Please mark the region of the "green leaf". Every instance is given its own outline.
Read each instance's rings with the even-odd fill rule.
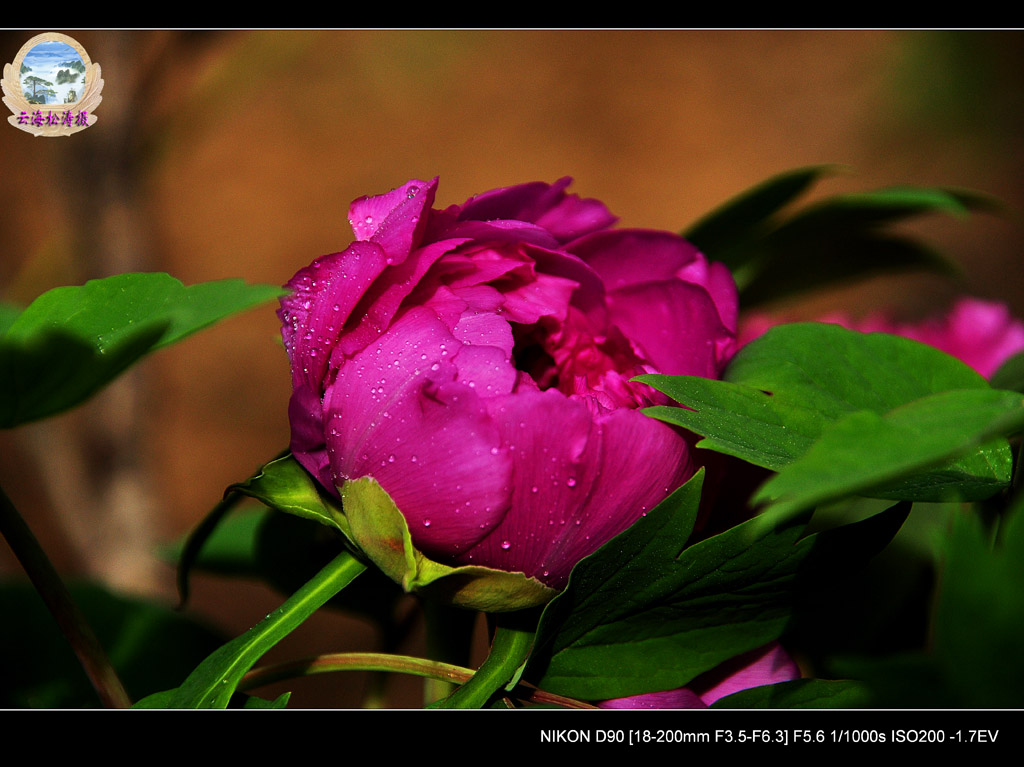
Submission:
[[[202,540],[202,545],[186,556],[185,552],[191,544],[191,538],[169,546],[161,552],[163,557],[174,564],[189,560],[185,571],[194,567],[209,572],[233,576],[250,576],[256,573],[255,550],[259,532],[266,519],[271,513],[269,509],[254,506],[240,510],[224,519]]]
[[[746,309],[799,292],[876,273],[913,269],[954,272],[954,266],[932,249],[912,239],[899,236],[890,230],[891,225],[923,214],[946,213],[961,217],[973,210],[994,210],[999,208],[992,198],[974,192],[946,188],[896,187],[831,197],[796,212],[784,221],[769,218],[828,168],[808,168],[779,176],[725,207],[686,232],[712,258],[723,261],[732,269],[739,289],[741,303]]]
[[[1019,394],[988,389],[943,392],[916,400],[881,416],[867,410],[851,413],[830,426],[803,456],[783,468],[756,493],[754,503],[773,500],[762,516],[766,520],[795,513],[853,494],[937,501],[952,497],[989,497],[1008,484],[1013,464],[1008,450],[985,450],[981,458],[1000,462],[989,467],[962,462],[949,463],[951,459],[999,437],[1024,429],[1024,398]],[[924,469],[943,463],[943,468],[923,476]]]
[[[996,389],[1004,389],[1024,393],[1024,351],[1007,359],[992,376],[990,380],[991,386]]]
[[[285,709],[290,698],[291,693],[287,691],[272,701],[267,700],[251,696],[247,697],[243,707],[246,709]]]
[[[39,297],[13,320],[0,338],[0,427],[10,427],[49,416],[80,404],[149,352],[167,346],[225,317],[283,295],[282,289],[265,285],[248,285],[238,279],[204,283],[187,287],[165,273],[134,273],[117,275],[78,286],[56,288]]]
[[[740,305],[749,310],[769,302],[794,295],[879,274],[912,271],[929,271],[947,274],[955,274],[955,267],[933,248],[915,240],[886,233],[834,230],[823,224],[822,231],[800,231],[774,235],[760,247],[763,253],[756,263],[756,271],[752,269],[740,274]]]
[[[797,570],[813,548],[812,540],[799,541],[804,525],[797,522],[768,532],[746,523],[687,547],[697,513],[703,476],[702,471],[651,512],[574,568],[566,590],[552,601],[543,614],[527,674],[544,690],[584,699],[607,699],[682,687],[694,677],[735,656],[777,639],[788,619]]]
[[[710,708],[717,709],[762,709],[766,708],[781,709],[823,708],[861,708],[867,706],[870,700],[870,693],[864,684],[857,681],[845,680],[800,679],[771,685],[765,685],[743,690],[715,701]]]
[[[661,406],[644,409],[646,414],[688,429],[704,437],[698,446],[731,455],[778,472],[806,454],[831,426],[853,414],[866,422],[871,414],[881,417],[923,397],[953,390],[991,392],[983,378],[961,362],[929,346],[904,338],[878,333],[861,333],[824,323],[797,323],[774,328],[742,349],[726,371],[725,381],[683,376],[641,376],[637,379],[650,384],[682,404],[682,408]],[[890,487],[882,497],[933,500],[955,488],[963,499],[985,498],[1008,483],[1011,455],[1005,442],[983,445],[967,455],[931,470],[917,471],[933,461],[933,453],[917,462],[911,447],[899,472],[915,475],[904,488]],[[891,416],[900,425],[901,415]],[[874,464],[882,460],[867,456]]]
[[[735,197],[688,228],[682,235],[713,260],[724,262],[732,270],[744,266],[750,255],[749,243],[765,233],[767,222],[784,207],[804,192],[822,176],[837,173],[842,168],[832,165],[819,165],[789,171],[776,176]]]
[[[1021,708],[1024,704],[1024,662],[1020,650],[1024,642],[1024,504],[1019,498],[1015,509],[1004,519],[994,543],[976,515],[962,514],[956,516],[946,544],[946,558],[935,616],[935,652],[946,682],[960,707]]]
[[[364,571],[365,566],[348,553],[343,552],[276,610],[247,632],[217,650],[204,660],[171,695],[166,691],[144,699],[135,705],[140,708],[158,707],[165,708],[226,708],[241,679],[267,651],[301,624],[320,607]]]
[[[1024,499],[1017,498],[1008,514],[1003,517],[997,536],[987,529],[977,514],[958,509],[942,543],[945,562],[940,575],[930,650],[879,658],[866,656],[836,659],[831,665],[836,672],[861,679],[871,694],[871,706],[890,708],[1021,708],[1024,704],[1024,659],[1019,651],[1024,641],[1024,554]]]

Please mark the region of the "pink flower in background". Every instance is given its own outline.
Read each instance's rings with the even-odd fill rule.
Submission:
[[[662,399],[656,392],[629,379],[646,372],[717,376],[735,349],[736,293],[731,275],[674,233],[609,229],[615,220],[602,203],[567,194],[568,179],[493,190],[443,210],[432,210],[437,180],[410,182],[384,195],[355,200],[349,213],[356,240],[344,251],[321,257],[295,275],[279,312],[292,371],[291,448],[296,458],[331,492],[347,480],[371,476],[388,492],[407,520],[416,547],[442,564],[471,564],[524,573],[554,588],[564,587],[571,566],[634,522],[695,472],[690,445],[682,433],[637,411]]]
[[[853,320],[841,313],[823,316],[820,320],[863,332],[884,332],[906,337],[928,344],[961,360],[988,379],[1011,356],[1024,350],[1024,323],[1012,316],[1004,304],[966,297],[958,300],[947,314],[914,323],[897,323],[882,315],[871,315],[860,320]],[[741,331],[741,345],[747,343],[783,321],[763,315],[756,315],[744,321]]]
[[[719,699],[746,689],[798,679],[801,675],[797,666],[777,642],[766,646],[739,656],[696,678],[687,687],[669,691],[651,693],[603,701],[599,707],[625,709],[706,708]]]

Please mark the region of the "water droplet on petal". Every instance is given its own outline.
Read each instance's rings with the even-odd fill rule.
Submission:
[[[507,540],[503,540],[500,545],[503,550],[507,550],[511,548],[511,542]]]
[[[432,523],[430,519],[424,519],[423,522],[423,526],[426,527],[430,527]]]
[[[575,478],[574,477],[570,477],[566,482],[567,486],[571,488],[576,486],[577,482]]]

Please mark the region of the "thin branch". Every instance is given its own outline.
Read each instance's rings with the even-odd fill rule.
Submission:
[[[106,654],[84,616],[72,599],[65,585],[35,536],[4,491],[0,487],[0,530],[72,647],[89,679],[104,705],[109,708],[131,708],[131,701]]]
[[[475,670],[451,664],[408,656],[379,653],[331,653],[291,662],[255,668],[245,675],[238,687],[241,692],[276,682],[308,675],[341,671],[384,671],[409,674],[459,684],[463,684],[473,677]],[[568,708],[596,708],[591,704],[540,690],[525,683],[520,683],[511,694],[517,701],[541,704],[556,705]]]

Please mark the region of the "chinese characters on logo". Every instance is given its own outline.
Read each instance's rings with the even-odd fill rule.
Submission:
[[[84,110],[73,112],[66,110],[62,114],[52,111],[46,112],[38,111],[33,112],[31,116],[26,111],[21,111],[17,118],[19,124],[29,124],[37,126],[52,126],[56,125],[73,126],[88,126],[88,112]]]

